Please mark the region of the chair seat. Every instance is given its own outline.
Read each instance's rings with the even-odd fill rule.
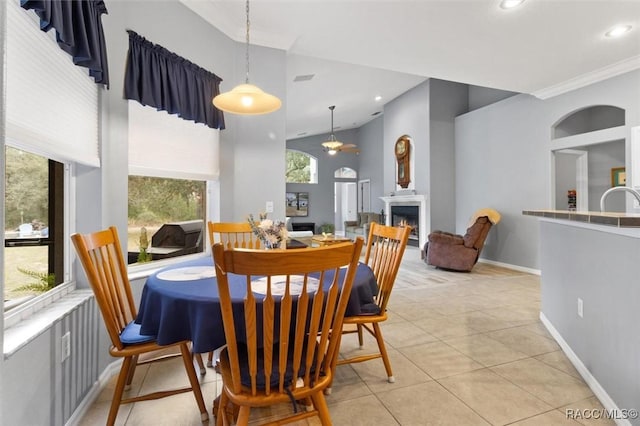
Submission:
[[[381,314],[370,315],[362,314],[357,316],[345,317],[344,320],[344,324],[355,324],[362,323],[381,322],[386,320],[387,316],[386,312]]]
[[[122,343],[126,345],[152,342],[156,340],[156,336],[144,335],[140,334],[140,329],[141,325],[136,323],[132,321],[126,325],[126,326],[120,334],[120,339]]]

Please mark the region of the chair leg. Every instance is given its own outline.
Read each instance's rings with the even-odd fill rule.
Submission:
[[[203,398],[199,382],[195,370],[190,350],[186,343],[181,343],[180,347],[184,364],[196,401],[201,413],[201,421],[208,421],[209,417]]]
[[[357,324],[357,330],[359,345],[360,349],[362,349],[364,345],[363,336],[363,327],[361,324]]]
[[[240,426],[241,425],[247,425],[249,420],[250,410],[251,407],[247,406],[241,406],[239,410],[238,419],[237,417],[236,425]]]
[[[107,426],[113,426],[115,422],[119,408],[126,383],[130,374],[130,370],[132,369],[132,365],[133,357],[125,357],[119,374],[117,380],[107,421]]]
[[[132,361],[129,367],[129,370],[127,374],[127,377],[124,390],[128,390],[130,388],[135,372],[137,365],[138,359],[138,355],[134,355],[132,358]]]
[[[214,414],[216,417],[216,426],[225,426],[229,424],[229,421],[225,407],[226,407],[229,401],[229,400],[223,389],[220,395],[218,402],[217,411],[215,405],[215,400],[214,403]]]
[[[318,392],[311,395],[312,400],[314,405],[316,409],[322,425],[325,426],[331,426],[332,424],[328,406],[327,405],[326,400],[322,392]]]
[[[395,379],[392,372],[390,361],[388,356],[379,324],[380,323],[372,323],[378,345],[380,353],[381,354],[388,378],[388,383],[394,383]]]
[[[206,374],[206,369],[203,362],[202,355],[199,353],[193,353],[193,359],[194,357],[199,367],[200,375],[202,376]]]

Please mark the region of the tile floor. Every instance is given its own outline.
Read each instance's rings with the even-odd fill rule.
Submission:
[[[482,263],[477,264],[471,273],[457,273],[438,270],[422,263],[418,248],[407,248],[390,303],[388,320],[382,327],[394,371],[395,383],[387,383],[381,359],[338,367],[332,393],[327,398],[332,418],[335,425],[548,425],[580,424],[565,415],[566,409],[602,409],[599,402],[538,319],[540,303],[539,277]],[[200,417],[191,393],[120,407],[117,425],[201,425]],[[137,370],[132,391],[158,388],[167,383],[187,382],[179,358]],[[106,419],[113,388],[113,381],[81,420],[81,425],[103,424]],[[210,368],[202,380],[202,390],[209,409],[221,386],[218,375]],[[287,404],[275,408],[252,411],[252,425],[292,408]],[[346,335],[340,352],[358,351],[356,335]],[[365,341],[365,351],[377,347],[372,337]],[[313,419],[306,424],[320,424]],[[603,420],[590,423],[607,424]]]

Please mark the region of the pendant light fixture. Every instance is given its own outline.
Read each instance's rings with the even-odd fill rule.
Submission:
[[[249,0],[246,0],[246,50],[245,54],[246,64],[246,75],[244,84],[239,84],[230,91],[217,95],[213,100],[213,105],[220,110],[231,113],[245,115],[256,115],[269,113],[277,110],[281,107],[281,103],[280,99],[273,95],[266,93],[258,87],[249,83],[249,51],[250,37]]]
[[[335,106],[329,106],[329,110],[331,111],[331,133],[329,139],[321,144],[327,152],[331,155],[335,155],[338,151],[338,149],[344,144],[337,140],[334,134],[333,113]]]

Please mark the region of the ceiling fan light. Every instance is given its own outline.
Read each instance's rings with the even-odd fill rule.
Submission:
[[[338,151],[334,149],[330,149],[327,151],[329,155],[336,155],[336,154]]]
[[[343,143],[334,139],[327,141],[321,143],[321,145],[330,151],[334,151],[334,155],[337,149],[343,145]]]
[[[253,115],[269,113],[275,111],[281,107],[281,101],[276,97],[265,92],[255,85],[246,83],[238,85],[229,91],[218,95],[213,99],[213,105],[220,110],[227,112],[244,115]]]

